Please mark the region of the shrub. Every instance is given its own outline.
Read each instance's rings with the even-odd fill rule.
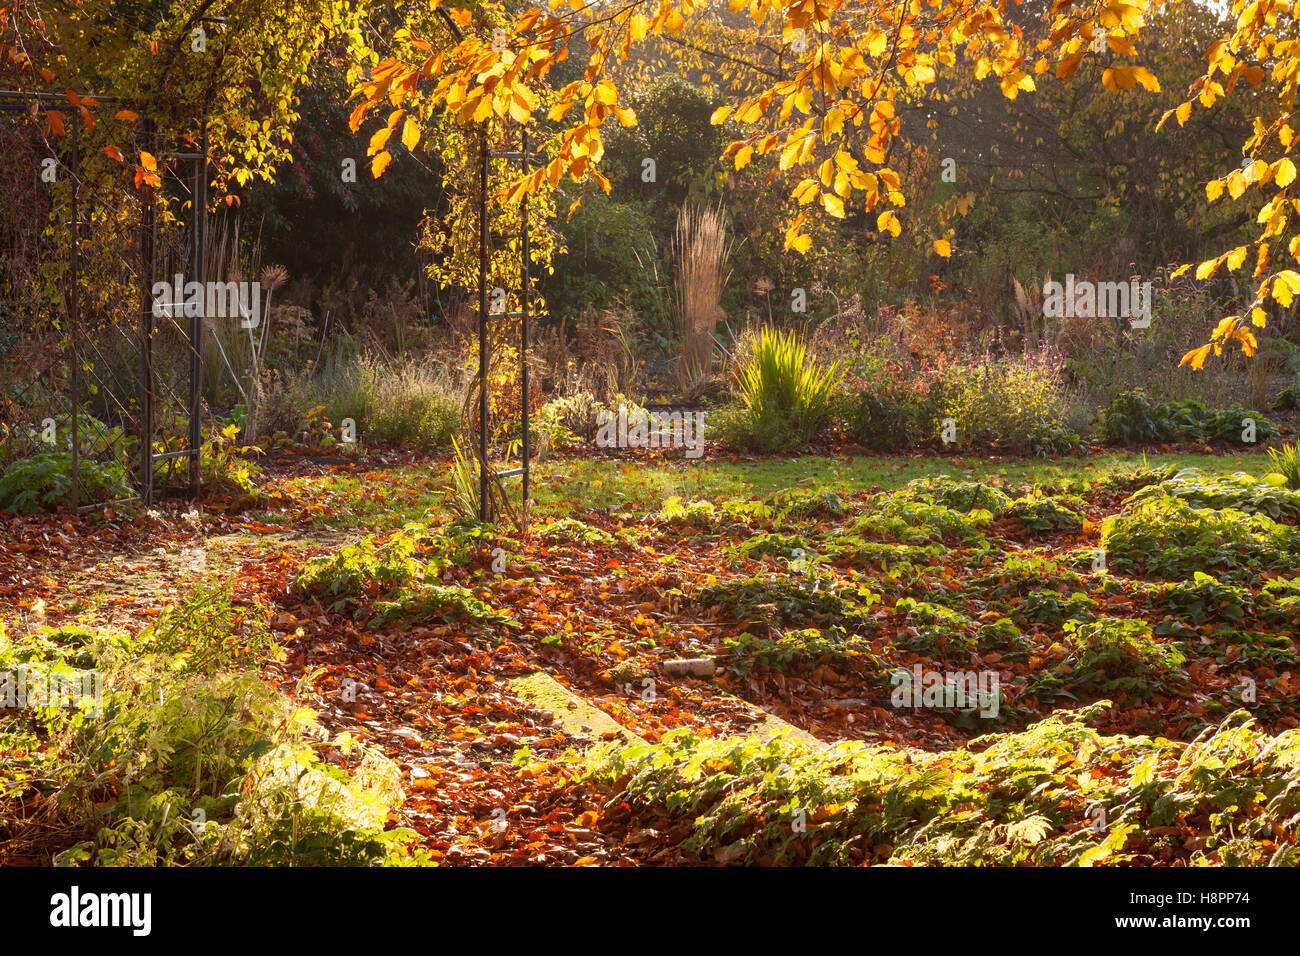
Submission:
[[[1000,516],[1010,504],[1009,497],[996,488],[979,482],[961,482],[945,476],[912,480],[895,494],[899,500],[926,501],[965,513],[981,510],[989,512],[993,516]]]
[[[597,527],[592,526],[573,518],[563,518],[541,528],[539,535],[542,540],[549,542],[571,541],[594,547],[613,547],[617,542],[615,536]]]
[[[832,631],[827,634],[815,627],[785,632],[775,637],[757,637],[746,632],[735,638],[726,638],[724,644],[729,650],[733,671],[743,675],[756,666],[782,672],[795,668],[808,668],[822,661],[842,661],[852,656],[870,653],[870,642],[857,637],[850,637],[839,631]]]
[[[1202,402],[1188,401],[1153,402],[1142,390],[1132,390],[1119,394],[1102,414],[1101,431],[1104,438],[1112,442],[1126,444],[1172,442],[1176,441],[1241,443],[1245,419],[1254,420],[1256,441],[1265,442],[1277,434],[1276,425],[1260,413],[1234,405],[1224,409],[1208,409]]]
[[[746,414],[740,423],[744,445],[764,451],[787,450],[805,446],[817,437],[829,421],[833,396],[839,380],[839,369],[822,367],[799,336],[792,332],[763,328],[758,334],[751,357],[736,372],[738,392]]]
[[[599,750],[591,754],[588,779],[607,794],[606,807],[629,806],[635,821],[669,820],[691,830],[682,847],[707,859],[751,864],[1052,865],[1147,864],[1170,852],[1183,865],[1296,865],[1300,852],[1276,835],[1300,809],[1300,730],[1274,736],[1258,730],[1245,712],[1233,714],[1189,746],[1147,736],[1106,736],[1087,726],[1103,705],[1093,705],[1074,712],[1059,712],[1019,733],[985,735],[969,748],[940,752],[852,742],[823,751],[786,739],[702,738],[687,731],[674,731],[658,743]],[[1103,810],[1111,826],[1101,838],[1079,820],[1084,801]],[[1158,827],[1205,837],[1166,842],[1147,833]],[[1078,784],[1091,781],[1085,800]]]
[[[1070,495],[1035,499],[1024,497],[1012,501],[1003,513],[1003,517],[1016,519],[1028,532],[1036,533],[1079,532],[1082,528],[1084,502],[1080,497]]]
[[[847,528],[849,534],[901,544],[918,545],[948,541],[958,541],[971,546],[985,546],[987,542],[981,531],[988,523],[991,516],[987,511],[975,511],[969,514],[923,500],[912,501],[887,497],[870,505],[867,511]]]
[[[69,503],[72,490],[72,457],[70,453],[56,452],[19,459],[11,463],[0,477],[0,510],[18,514],[32,513],[43,507],[53,507]],[[116,462],[101,463],[88,458],[80,458],[77,466],[81,499],[90,502],[98,502],[133,496],[134,492],[124,468]]]
[[[1087,444],[1082,437],[1065,423],[1051,421],[1037,426],[1030,435],[1030,445],[1034,453],[1040,457],[1050,457],[1071,454],[1085,449]]]
[[[1110,568],[1123,573],[1141,571],[1167,579],[1192,578],[1197,571],[1221,567],[1226,573],[1238,575],[1257,570],[1291,571],[1300,566],[1300,530],[1277,523],[1267,517],[1234,510],[1195,509],[1178,498],[1166,496],[1145,499],[1104,520],[1101,541]]]
[[[1030,449],[1036,440],[1043,441],[1046,427],[1060,425],[1066,402],[1062,365],[1055,353],[1043,349],[1036,352],[996,357],[986,356],[979,363],[960,363],[943,367],[940,372],[940,416],[955,419],[958,444],[987,441],[1018,450]],[[941,433],[941,422],[934,422],[931,438]]]
[[[575,436],[588,440],[595,437],[597,430],[597,417],[603,406],[592,392],[584,390],[579,390],[567,396],[553,399],[542,408],[539,417],[542,424],[562,426]]]
[[[833,491],[817,491],[797,489],[786,489],[773,494],[768,501],[772,507],[780,510],[788,517],[807,519],[826,518],[835,519],[842,518],[845,512],[843,502]]]
[[[1108,695],[1123,692],[1144,698],[1167,691],[1184,680],[1182,668],[1186,658],[1176,647],[1159,643],[1152,635],[1150,625],[1143,621],[1105,617],[1091,622],[1067,621],[1064,626],[1066,641],[1071,650],[1067,658],[1055,667],[1035,688],[1040,691],[1058,681],[1073,690],[1099,695]]]
[[[869,448],[898,449],[932,440],[936,437],[935,425],[943,416],[938,413],[941,390],[932,388],[933,377],[904,367],[901,363],[888,358],[887,345],[881,341],[870,347],[844,376],[836,403],[840,428],[847,437]]]

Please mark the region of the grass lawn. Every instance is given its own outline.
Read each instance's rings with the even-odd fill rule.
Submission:
[[[1269,460],[1265,454],[1138,454],[1109,452],[1092,456],[1051,459],[909,456],[802,457],[723,460],[637,462],[612,458],[566,458],[537,464],[533,474],[533,491],[537,515],[566,515],[585,510],[656,511],[668,497],[714,500],[727,497],[763,497],[787,488],[820,488],[840,493],[897,488],[916,478],[943,476],[1014,486],[1052,485],[1066,479],[1095,479],[1146,463],[1149,467],[1196,467],[1212,473],[1244,472],[1258,476],[1268,471]],[[292,477],[285,484],[286,491],[315,511],[314,524],[375,530],[394,528],[438,506],[447,465],[441,461],[367,472],[364,480],[351,469],[335,473]],[[267,520],[289,521],[288,515],[271,516]],[[518,479],[506,485],[518,493]]]

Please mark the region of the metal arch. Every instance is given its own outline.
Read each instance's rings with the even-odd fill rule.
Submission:
[[[487,120],[480,123],[479,142],[479,232],[478,337],[479,355],[477,371],[479,416],[478,452],[479,464],[479,519],[486,522],[492,519],[490,479],[522,477],[522,495],[525,517],[530,493],[531,461],[529,364],[528,360],[531,300],[529,199],[526,192],[521,199],[520,313],[505,313],[505,318],[519,317],[521,321],[520,374],[521,383],[522,433],[521,468],[492,473],[488,460],[488,407],[487,374],[490,363],[487,332],[489,319],[487,284],[488,271],[487,220],[489,166],[491,159],[519,159],[522,172],[528,172],[530,156],[527,126],[520,125],[520,149],[518,153],[511,152],[491,153],[487,138]],[[436,12],[458,42],[464,40],[465,34],[446,9],[440,6]]]

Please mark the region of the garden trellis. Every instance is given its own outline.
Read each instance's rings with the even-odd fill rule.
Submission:
[[[489,308],[489,235],[488,216],[490,165],[493,160],[518,161],[522,176],[530,171],[531,158],[527,126],[518,125],[518,145],[516,149],[503,148],[493,149],[489,139],[489,119],[480,124],[478,140],[479,157],[478,220],[478,366],[476,375],[478,407],[479,518],[485,522],[493,518],[492,487],[509,478],[521,477],[523,512],[526,519],[530,489],[530,468],[531,464],[529,350],[531,297],[529,203],[527,194],[522,195],[520,221],[519,310],[491,312]],[[509,321],[520,320],[520,365],[522,437],[519,467],[496,472],[489,459],[489,415],[488,375],[490,370],[489,331],[491,321]],[[436,11],[458,42],[464,39],[464,32],[443,7]],[[502,294],[503,303],[509,299]]]
[[[200,496],[202,346],[207,296],[197,310],[155,300],[155,283],[183,270],[188,280],[205,284],[208,189],[207,96],[197,117],[181,120],[153,104],[107,96],[27,90],[0,90],[0,114],[9,141],[31,147],[1,185],[13,196],[32,183],[46,191],[47,222],[26,231],[32,261],[24,269],[13,254],[17,239],[0,252],[0,346],[6,379],[0,392],[0,472],[13,459],[54,451],[68,456],[67,505],[84,510],[104,504],[153,503],[155,495]],[[81,483],[87,467],[119,468],[133,493],[89,503]],[[100,111],[126,109],[136,117],[108,147],[91,139],[90,129],[104,124]],[[106,154],[152,157],[158,179],[131,182],[132,166]],[[187,474],[174,478],[177,462],[188,462]],[[40,196],[29,189],[27,210]],[[96,116],[96,122],[83,124],[81,116]]]

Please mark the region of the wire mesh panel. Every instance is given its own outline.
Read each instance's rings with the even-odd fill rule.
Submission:
[[[193,205],[200,165],[178,184],[168,169],[151,186],[148,166],[157,166],[158,138],[148,123],[115,124],[109,140],[92,112],[110,104],[85,98],[72,110],[62,97],[28,93],[0,93],[0,134],[4,147],[0,226],[0,467],[43,470],[58,480],[41,482],[41,503],[86,506],[141,497],[149,502],[155,489],[197,494],[197,350],[192,347],[203,317],[175,311],[157,289],[162,274],[196,257]],[[143,165],[123,161],[122,156],[140,156]]]
[[[67,177],[67,159],[50,145],[39,116],[31,116],[27,102],[0,97],[0,382],[0,469],[16,458],[55,452],[60,444],[59,426],[68,424],[68,365],[66,359],[66,325],[57,298],[57,271],[63,255],[50,215],[59,200],[59,176]]]

